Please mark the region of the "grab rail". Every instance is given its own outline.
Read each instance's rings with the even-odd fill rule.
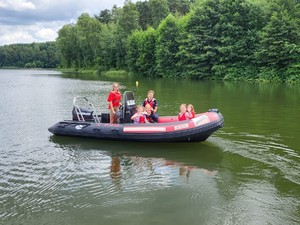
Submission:
[[[73,101],[73,105],[75,110],[78,121],[82,121],[85,122],[85,121],[82,110],[81,109],[76,103],[77,99],[84,99],[90,107],[92,112],[91,113],[95,122],[96,123],[100,123],[100,118],[99,120],[98,113],[97,114],[96,110],[94,106],[86,97],[82,96],[78,96],[74,97]]]

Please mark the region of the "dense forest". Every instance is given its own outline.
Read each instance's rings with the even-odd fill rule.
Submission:
[[[51,67],[57,65],[57,54],[61,68],[94,69],[100,73],[109,70],[124,70],[147,77],[238,80],[255,80],[279,82],[296,82],[300,80],[300,0],[153,0],[136,2],[126,1],[122,7],[115,6],[111,9],[102,10],[98,15],[91,16],[85,13],[80,16],[75,24],[66,24],[59,30],[56,42],[45,44],[51,49],[52,62],[50,66],[44,61],[37,57],[46,54],[37,54],[35,58],[30,54],[23,58],[22,51],[13,52],[10,60],[7,56],[13,47],[18,45],[0,47],[0,66],[7,66],[18,58],[18,66],[25,66],[29,63],[44,64],[40,67]],[[43,44],[32,44],[34,49],[39,48],[41,53]]]
[[[16,67],[27,68],[54,68],[58,67],[60,62],[60,58],[58,52],[55,42],[48,42],[44,43],[20,44],[14,44],[2,46],[0,48],[0,68]]]

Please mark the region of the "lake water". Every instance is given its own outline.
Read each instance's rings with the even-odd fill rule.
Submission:
[[[136,79],[119,77],[114,80],[121,83],[122,91],[134,89],[137,102],[142,102],[148,90],[153,88],[158,101],[160,115],[177,115],[181,103],[192,103],[198,113],[213,108],[219,108],[225,118],[225,126],[210,137],[205,143],[145,143],[101,141],[88,139],[53,136],[47,129],[58,121],[71,118],[72,101],[74,96],[81,95],[87,96],[101,112],[107,111],[106,97],[112,85],[112,79],[106,78],[91,80],[74,79],[74,76],[62,76],[59,72],[39,70],[0,70],[0,139],[0,224],[8,225],[13,224],[35,225],[48,224],[70,224],[74,225],[91,224],[115,224],[129,225],[152,224],[181,225],[187,222],[191,225],[212,224],[261,224],[295,225],[300,223],[300,87],[280,84],[267,84],[214,82],[138,79],[139,87],[135,86]]]

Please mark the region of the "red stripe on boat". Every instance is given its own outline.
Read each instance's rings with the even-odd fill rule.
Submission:
[[[184,122],[179,124],[168,126],[143,126],[145,127],[139,126],[124,126],[123,131],[125,133],[146,133],[165,132],[170,132],[184,130],[189,129],[203,125],[208,123],[211,122],[209,117],[206,115],[201,115],[197,117],[196,117],[191,120],[181,121]]]

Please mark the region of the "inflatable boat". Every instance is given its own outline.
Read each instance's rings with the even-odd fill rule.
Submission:
[[[189,120],[179,121],[177,116],[160,116],[157,123],[132,123],[131,116],[135,113],[136,107],[134,97],[134,93],[128,91],[123,94],[123,102],[118,116],[119,120],[119,124],[109,124],[109,114],[107,113],[98,114],[95,109],[94,105],[85,97],[75,97],[73,102],[72,119],[59,122],[52,126],[48,130],[55,135],[82,137],[107,140],[129,141],[152,142],[197,142],[204,141],[213,133],[223,126],[224,122],[224,118],[218,109],[211,109],[206,112],[196,115],[194,119]],[[77,104],[77,99],[84,99],[89,107],[82,107]]]

